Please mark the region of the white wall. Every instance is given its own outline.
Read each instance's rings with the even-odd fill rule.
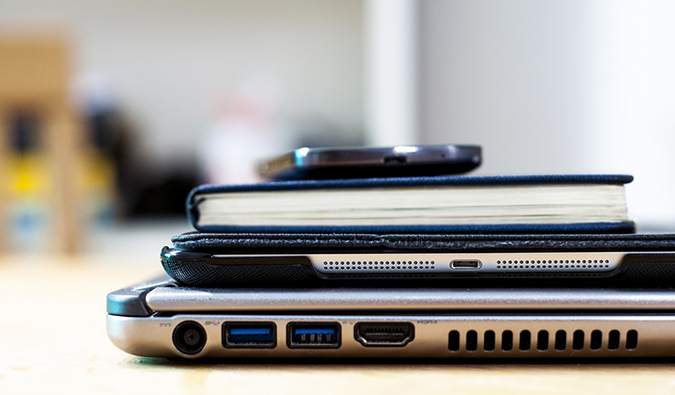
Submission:
[[[414,144],[418,138],[418,77],[417,38],[419,17],[417,13],[418,5],[417,0],[367,0],[364,2],[365,46],[366,51],[365,122],[367,135],[366,144],[374,146],[387,146],[409,144]]]
[[[139,137],[140,151],[163,166],[182,161],[193,156],[195,138],[205,131],[219,101],[241,82],[254,75],[277,78],[282,82],[282,118],[287,120],[318,119],[347,134],[359,136],[363,128],[363,97],[362,3],[358,0],[283,0],[211,1],[145,0],[88,1],[84,0],[30,0],[14,1],[0,0],[0,29],[52,26],[67,28],[75,40],[75,73],[80,76],[92,73],[105,76],[141,133]]]
[[[670,197],[675,193],[675,157],[670,153],[675,146],[675,46],[675,4],[665,0],[635,1],[571,0],[551,1],[526,0],[510,1],[487,0],[427,0],[420,3],[420,101],[422,142],[476,143],[484,146],[484,164],[480,173],[500,174],[565,173],[631,173],[637,180],[628,188],[630,214],[644,227],[672,227],[675,222],[675,205]]]
[[[626,1],[594,0],[425,0],[419,2],[419,101],[420,143],[476,143],[484,146],[484,164],[481,173],[570,173],[623,172],[635,174],[637,180],[629,188],[631,214],[642,224],[675,224],[675,206],[669,197],[675,194],[675,96],[675,3],[667,0]],[[363,45],[363,3],[356,0],[333,0],[167,1],[0,0],[0,28],[51,25],[68,27],[76,39],[76,73],[101,73],[109,78],[120,99],[142,133],[139,143],[141,152],[165,165],[191,157],[194,140],[207,129],[212,109],[226,92],[253,74],[275,75],[284,82],[283,118],[313,117],[322,119],[350,135],[358,135],[364,127],[363,68],[367,55]]]
[[[571,172],[584,170],[588,164],[582,137],[589,132],[591,93],[588,78],[591,48],[588,38],[593,28],[586,1],[437,1],[431,0],[422,3],[420,12],[422,16],[421,35],[422,130],[425,142],[453,142],[482,144],[485,148],[484,171],[492,173],[507,172]]]

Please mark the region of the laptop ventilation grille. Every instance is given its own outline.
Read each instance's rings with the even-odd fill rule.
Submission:
[[[596,330],[588,332],[581,330],[570,332],[563,330],[551,331],[543,330],[532,332],[528,330],[517,332],[505,330],[500,333],[491,330],[487,330],[481,333],[475,330],[470,330],[464,333],[454,330],[449,332],[449,340],[448,347],[451,352],[465,351],[470,352],[487,352],[570,351],[576,352],[605,350],[614,351],[618,350],[633,351],[638,347],[638,331],[630,330],[622,334],[619,330],[611,330],[607,332]]]
[[[571,260],[567,259],[555,260],[522,260],[512,259],[510,260],[498,260],[496,263],[496,269],[505,270],[518,270],[520,271],[530,269],[559,270],[572,270],[576,271],[583,270],[591,270],[606,269],[610,267],[610,260],[584,259]]]
[[[431,271],[435,269],[436,262],[432,261],[323,261],[323,268],[328,271],[341,272],[368,271],[389,271]]]

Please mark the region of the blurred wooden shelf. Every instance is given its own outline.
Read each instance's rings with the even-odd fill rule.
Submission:
[[[4,394],[33,393],[134,393],[265,394],[354,394],[358,393],[413,394],[443,393],[492,394],[668,394],[675,394],[675,359],[662,361],[577,362],[526,361],[472,362],[452,360],[406,361],[269,361],[265,360],[199,361],[170,360],[134,357],[115,348],[107,338],[105,326],[105,296],[109,292],[161,273],[159,262],[109,257],[37,257],[0,258],[0,385],[0,392]]]

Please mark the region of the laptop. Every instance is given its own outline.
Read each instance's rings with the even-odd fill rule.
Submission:
[[[159,278],[110,293],[107,300],[107,330],[109,338],[120,349],[131,354],[148,357],[213,358],[585,358],[675,357],[675,293],[670,289],[637,289],[605,288],[601,289],[463,288],[420,287],[280,288],[197,288],[180,286],[166,275]]]

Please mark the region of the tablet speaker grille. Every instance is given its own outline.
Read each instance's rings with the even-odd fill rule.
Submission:
[[[575,260],[565,259],[535,260],[528,259],[504,259],[496,261],[496,269],[505,270],[516,270],[520,271],[527,270],[564,270],[572,270],[576,271],[606,269],[610,268],[610,261],[599,259],[573,259]]]
[[[436,268],[436,262],[427,260],[425,261],[418,261],[323,261],[323,269],[330,272],[378,272],[385,271],[389,273],[394,272],[402,272],[413,271],[418,272],[431,271]]]

